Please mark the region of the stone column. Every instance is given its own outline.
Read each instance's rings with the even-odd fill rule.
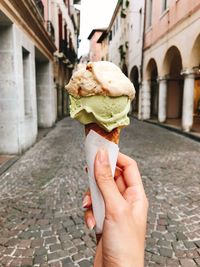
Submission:
[[[167,105],[166,107],[167,103],[167,81],[166,77],[160,77],[159,80],[159,94],[158,111],[158,121],[162,123],[164,123],[166,120],[167,115],[166,115],[167,113],[167,109],[166,111]]]
[[[55,122],[55,91],[53,79],[53,69],[52,62],[48,61],[40,62],[41,61],[37,62],[36,63],[36,77],[37,95],[37,99],[38,121],[38,126],[42,128],[45,128],[52,127]]]
[[[139,94],[138,98],[139,96],[138,103],[138,119],[141,120],[142,118],[142,108],[141,110],[142,104],[142,83],[140,83],[139,88]]]
[[[150,119],[150,96],[151,98],[150,91],[150,81],[146,81],[148,80],[142,82],[141,101],[141,119],[146,120],[146,119]]]
[[[192,70],[191,70],[188,69],[181,73],[185,76],[184,77],[183,101],[182,118],[182,127],[185,132],[189,132],[193,124],[193,115],[194,97],[194,74]]]

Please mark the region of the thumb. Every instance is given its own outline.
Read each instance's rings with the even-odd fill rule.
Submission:
[[[119,191],[115,182],[113,178],[110,165],[108,151],[104,148],[100,148],[96,155],[94,168],[94,172],[97,184],[102,194],[106,207],[112,207],[118,205],[123,198]]]

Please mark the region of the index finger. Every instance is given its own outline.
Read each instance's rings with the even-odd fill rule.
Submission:
[[[129,157],[119,152],[117,162],[117,166],[119,166],[122,170],[123,168],[123,173],[125,182],[128,187],[135,186],[141,186],[143,190],[143,186],[140,173],[137,165],[136,161]]]

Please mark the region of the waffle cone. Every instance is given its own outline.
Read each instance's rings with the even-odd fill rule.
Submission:
[[[91,124],[85,125],[85,133],[86,137],[90,130],[93,130],[94,131],[106,139],[116,144],[120,143],[119,142],[120,134],[120,128],[116,128],[111,131],[112,132],[107,132],[99,126],[98,125],[94,123],[89,123]]]

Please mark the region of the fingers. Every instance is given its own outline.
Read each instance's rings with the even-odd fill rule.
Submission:
[[[87,191],[84,195],[82,205],[83,208],[87,208],[91,206],[92,205],[92,201],[90,192],[88,189]]]
[[[93,229],[96,224],[94,216],[91,208],[89,209],[87,209],[84,214],[85,224],[86,222],[87,227],[91,230]]]
[[[119,153],[117,162],[117,166],[121,168],[123,170],[124,180],[126,184],[128,187],[135,186],[140,186],[143,190],[143,186],[140,174],[138,169],[137,164],[134,160],[127,156],[121,153]]]
[[[115,207],[119,205],[120,201],[124,201],[124,200],[118,189],[116,184],[112,176],[109,160],[108,151],[103,148],[101,148],[97,153],[95,160],[95,162],[94,171],[97,184],[101,192],[104,199],[105,205],[111,207],[109,208]]]

